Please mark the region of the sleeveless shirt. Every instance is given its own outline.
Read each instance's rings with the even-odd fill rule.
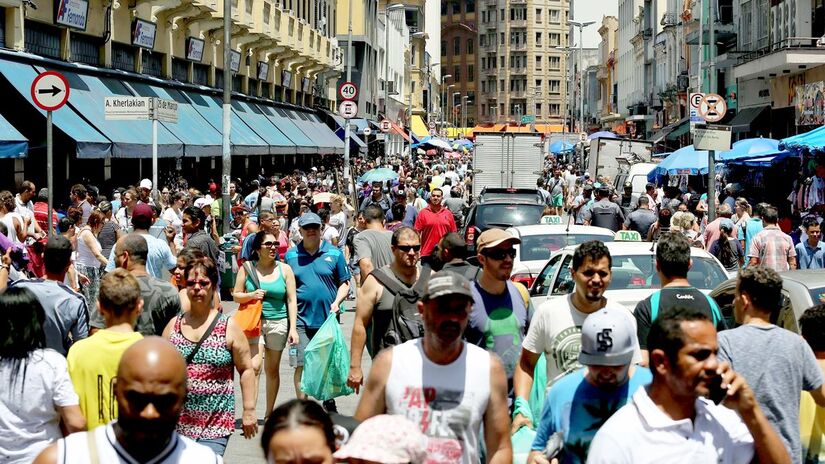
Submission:
[[[422,339],[416,339],[393,347],[391,367],[385,390],[385,399],[388,414],[402,414],[420,427],[421,431],[429,438],[426,464],[456,463],[473,464],[480,462],[479,445],[481,427],[490,396],[490,353],[465,341],[461,355],[453,362],[447,365],[436,364],[429,360],[423,350]]]

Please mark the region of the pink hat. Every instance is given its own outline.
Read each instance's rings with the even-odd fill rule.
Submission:
[[[332,455],[337,459],[358,459],[386,464],[424,463],[427,453],[427,438],[414,423],[403,416],[397,415],[378,415],[364,421],[356,428],[348,442]]]

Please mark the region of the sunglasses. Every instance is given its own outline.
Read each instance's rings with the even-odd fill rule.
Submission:
[[[498,261],[502,260],[508,256],[512,259],[514,259],[516,255],[516,249],[506,249],[508,250],[500,249],[493,249],[493,250],[481,252],[484,256]]]
[[[187,287],[191,287],[200,286],[201,288],[205,288],[211,285],[211,281],[209,280],[189,280],[185,283]]]
[[[310,225],[302,226],[301,227],[302,229],[309,230],[320,230],[320,225],[316,224],[308,224]]]
[[[275,241],[268,241],[262,243],[262,247],[265,247],[270,248],[279,246],[279,242]]]
[[[401,251],[405,253],[409,253],[411,250],[417,252],[419,252],[421,248],[421,245],[396,245],[396,248]]]

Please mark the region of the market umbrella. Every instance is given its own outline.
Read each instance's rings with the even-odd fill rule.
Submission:
[[[470,148],[472,148],[474,145],[472,141],[465,139],[460,139],[455,141],[455,145],[464,146]]]
[[[314,195],[313,196],[313,204],[324,203],[329,203],[331,202],[331,198],[333,194],[329,192],[322,192]]]
[[[615,139],[619,138],[615,133],[608,131],[600,131],[591,134],[587,137],[588,141],[598,138],[604,138]]]
[[[549,151],[555,155],[558,155],[567,152],[572,151],[575,147],[575,145],[565,141],[559,140],[550,144]]]
[[[689,145],[678,150],[672,153],[659,163],[647,176],[649,182],[656,182],[666,175],[699,175],[708,173],[708,152],[703,150],[696,150],[693,145]]]
[[[821,126],[808,132],[783,139],[779,143],[778,148],[782,150],[796,150],[807,149],[817,151],[825,151],[825,126]]]
[[[429,137],[422,140],[421,143],[423,145],[430,145],[430,146],[442,149],[446,151],[452,151],[453,149],[447,141],[433,137]]]
[[[739,159],[756,158],[778,153],[780,152],[778,140],[767,138],[751,138],[738,141],[732,145],[732,150],[721,152],[717,155],[717,161],[730,161]]]
[[[368,171],[358,178],[358,181],[362,183],[365,182],[373,182],[377,181],[384,182],[388,180],[393,180],[398,178],[399,174],[393,170],[388,168],[376,168]]]

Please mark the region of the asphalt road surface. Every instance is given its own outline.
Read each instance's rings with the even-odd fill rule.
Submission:
[[[259,382],[259,392],[257,404],[257,415],[259,419],[259,435],[250,440],[244,439],[240,429],[240,420],[242,409],[242,402],[237,372],[235,376],[236,414],[236,431],[230,438],[224,458],[225,463],[265,463],[260,442],[260,432],[262,431],[265,406],[265,378],[262,370]],[[283,354],[281,362],[280,373],[281,380],[280,388],[276,402],[276,406],[297,397],[292,380],[294,369],[290,368],[287,353]],[[349,345],[354,317],[354,302],[346,301],[347,312],[341,316],[342,329]],[[359,398],[353,395],[336,399],[339,413],[345,415],[353,415]],[[237,303],[224,301],[223,303],[225,310],[231,314],[237,309]],[[369,372],[370,360],[365,350],[364,359],[362,363],[365,375]]]

